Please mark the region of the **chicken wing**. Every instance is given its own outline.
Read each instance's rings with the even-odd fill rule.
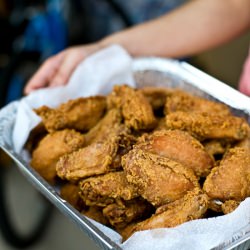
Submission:
[[[56,168],[57,174],[60,178],[69,180],[74,182],[84,178],[96,175],[107,173],[111,171],[115,171],[121,167],[121,156],[127,152],[131,147],[133,142],[130,139],[129,131],[124,125],[118,125],[113,127],[113,129],[105,140],[101,141],[95,142],[86,147],[80,149],[76,151],[71,154],[65,155],[61,157],[57,164]]]
[[[56,176],[56,165],[60,157],[64,155],[72,152],[84,146],[85,141],[83,135],[73,130],[65,129],[66,130],[57,131],[47,135],[40,141],[37,147],[32,154],[32,158],[30,164],[36,171],[48,181],[51,183],[54,183]]]
[[[151,129],[155,127],[157,123],[155,118],[153,112],[152,108],[145,96],[140,92],[128,86],[124,85],[122,86],[115,86],[112,92],[108,97],[108,106],[112,108],[113,107],[121,109],[122,115],[124,117],[125,123],[127,126],[136,130],[140,130]]]
[[[222,160],[221,161],[219,166],[214,168],[208,176],[205,181],[203,188],[204,190],[212,200],[219,200],[223,202],[229,200],[241,201],[250,195],[250,158],[249,151],[244,148],[236,147],[227,151]]]
[[[177,91],[173,91],[171,95],[169,95],[166,101],[165,108],[165,114],[168,114],[179,111],[191,113],[192,112],[197,112],[213,114],[212,113],[219,115],[229,115],[230,113],[230,109],[225,105],[221,103],[209,100],[195,96],[192,95],[180,90],[175,90]]]
[[[94,143],[75,152],[71,154],[65,155],[61,157],[56,166],[56,171],[58,176],[62,179],[66,179],[74,182],[87,177],[95,175],[103,174],[107,172],[112,171],[111,167],[113,160],[115,157],[118,149],[118,145],[116,141],[113,137],[112,139],[107,141]]]
[[[198,181],[192,170],[188,169],[181,164],[168,158],[157,155],[135,148],[122,157],[122,165],[124,169],[128,182],[134,185],[138,189],[138,193],[145,199],[155,206],[158,207],[164,204],[171,202],[180,198],[185,195],[187,191],[192,190],[194,187],[199,186]]]
[[[96,97],[80,98],[73,100],[71,100],[66,103],[62,104],[57,108],[53,109],[46,106],[42,106],[34,111],[41,117],[46,129],[50,132],[67,128],[74,129],[80,131],[87,131],[95,125],[100,119],[103,115],[106,109],[106,97],[100,96],[94,96]]]
[[[178,111],[180,112],[175,112],[170,114],[166,116],[166,124],[168,128],[173,129],[178,129],[183,130],[188,132],[192,135],[200,140],[209,139],[219,139],[238,140],[242,140],[247,136],[248,132],[249,126],[246,121],[242,118],[234,116],[228,116],[212,114],[202,113],[192,113],[182,112]]]
[[[145,135],[141,137],[136,145],[136,147],[149,152],[166,157],[178,162],[194,171],[195,175],[199,177],[202,176],[207,176],[214,165],[214,161],[206,151],[200,142],[186,132],[179,130],[161,130],[149,135]]]
[[[202,193],[198,187],[193,190],[188,192],[185,196],[180,199],[173,202],[166,206],[159,208],[154,215],[148,219],[128,227],[122,233],[123,239],[125,240],[133,234],[134,232],[139,231],[157,228],[165,228],[174,227],[188,221],[201,218],[205,213],[208,207],[208,198],[206,194]]]
[[[85,134],[86,145],[88,145],[95,142],[102,141],[109,136],[110,132],[112,131],[114,126],[118,124],[121,124],[122,119],[120,110],[118,109],[110,109],[105,115],[96,125]]]
[[[154,209],[152,205],[143,199],[139,198],[136,198],[131,200],[114,203],[108,205],[103,209],[103,213],[113,227],[117,230],[119,230],[125,227],[129,224],[134,221],[142,220],[148,218],[152,213]]]
[[[91,177],[82,181],[81,180],[79,184],[80,188],[80,195],[86,205],[93,206],[99,206],[104,207],[109,204],[111,204],[121,199],[126,200],[130,200],[138,196],[136,189],[131,185],[127,181],[125,175],[123,171],[113,172],[103,175],[95,177]]]

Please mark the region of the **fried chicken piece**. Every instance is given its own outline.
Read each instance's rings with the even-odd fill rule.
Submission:
[[[158,118],[157,121],[157,125],[154,130],[154,131],[167,130],[166,124],[165,117],[164,118],[162,117],[160,118]]]
[[[232,212],[239,206],[240,202],[233,200],[228,200],[224,202],[221,207],[222,208],[222,212],[225,214],[231,213]]]
[[[117,200],[123,199],[124,200],[130,200],[138,196],[135,188],[127,182],[125,175],[123,171],[118,172],[111,172],[104,175],[99,176],[95,177],[91,177],[82,181],[81,180],[79,184],[80,188],[80,195],[84,202],[85,203],[90,206],[99,206],[104,207],[115,202]]]
[[[107,218],[104,216],[102,211],[103,209],[102,207],[94,206],[90,206],[89,208],[82,211],[81,213],[86,216],[104,225],[105,225],[109,226],[110,224]]]
[[[60,157],[64,155],[72,152],[84,146],[85,141],[83,135],[73,130],[65,129],[66,130],[57,131],[47,135],[40,141],[37,147],[32,154],[32,158],[30,164],[36,171],[50,183],[54,183],[56,176],[56,164]]]
[[[117,124],[121,124],[122,117],[121,116],[121,111],[118,109],[110,109],[105,115],[96,125],[85,134],[86,145],[88,145],[94,142],[102,141],[109,136],[110,132],[112,131],[114,126]]]
[[[46,128],[49,132],[65,129],[65,128],[74,129],[80,131],[87,131],[94,126],[95,126],[100,119],[103,115],[106,109],[106,97],[100,96],[94,96],[96,97],[81,98],[70,100],[67,102],[54,109],[46,106],[42,106],[34,111],[41,117],[44,124]]]
[[[222,155],[230,148],[231,144],[231,143],[225,140],[217,140],[213,139],[215,140],[208,140],[203,142],[202,144],[203,144],[206,151],[210,156],[214,157],[218,155]]]
[[[224,203],[219,200],[213,200],[209,199],[208,208],[209,209],[211,210],[209,211],[211,214],[211,211],[218,213],[221,213],[222,211],[222,204]]]
[[[111,167],[113,160],[115,157],[118,149],[118,145],[116,139],[112,138],[113,139],[102,142],[97,142],[90,145],[70,154],[62,156],[56,166],[56,171],[58,176],[62,179],[66,179],[70,181],[74,182],[79,180],[90,176],[102,174],[112,171]]]
[[[153,112],[152,108],[145,96],[141,92],[134,89],[128,86],[124,85],[122,86],[114,86],[112,93],[108,97],[108,106],[112,108],[113,107],[121,109],[122,115],[124,117],[125,123],[128,127],[132,128],[135,130],[142,130],[151,129],[155,127],[157,123],[155,118]]]
[[[41,121],[36,127],[32,129],[30,133],[26,143],[25,142],[25,147],[28,151],[28,152],[32,153],[35,148],[36,148],[38,144],[48,133],[43,123]]]
[[[249,152],[247,149],[236,147],[228,150],[221,161],[219,166],[214,168],[208,176],[205,181],[203,188],[204,190],[212,200],[218,200],[223,202],[229,200],[241,201],[250,195],[250,157]]]
[[[245,148],[245,149],[249,150],[250,153],[250,127],[249,125],[248,135],[246,136],[247,137],[237,143],[236,146]]]
[[[239,142],[236,146],[244,148],[250,151],[250,137],[248,137]]]
[[[136,147],[149,152],[166,157],[180,163],[190,169],[194,171],[195,175],[199,177],[202,176],[202,177],[207,176],[210,172],[211,168],[214,166],[214,162],[210,155],[206,152],[204,148],[200,142],[186,132],[179,130],[161,130],[149,135],[145,135],[141,137],[136,145]]]
[[[112,164],[112,168],[116,168],[121,166],[121,157],[130,150],[133,144],[135,144],[136,140],[137,140],[135,136],[131,133],[130,129],[121,124],[122,116],[121,118],[121,113],[119,109],[110,109],[98,124],[93,128],[86,134],[85,135],[86,144],[88,145],[92,143],[105,141],[106,140],[113,135],[114,136],[119,136],[119,138],[118,142],[119,146],[116,155],[113,159]]]
[[[103,213],[113,227],[117,230],[119,230],[125,227],[134,221],[136,221],[148,218],[152,213],[154,209],[152,205],[143,199],[139,197],[128,201],[122,201],[117,203],[113,203],[108,205],[103,209]]]
[[[208,198],[206,194],[202,193],[199,188],[195,188],[194,190],[190,191],[183,197],[165,206],[159,208],[154,215],[148,219],[128,227],[122,232],[123,239],[125,240],[129,238],[134,232],[139,231],[158,228],[167,228],[174,227],[188,221],[197,219],[202,218],[206,211],[208,207]]]
[[[178,129],[183,130],[188,132],[192,135],[200,140],[209,139],[221,139],[236,140],[240,140],[244,139],[247,135],[249,127],[246,121],[242,118],[234,116],[228,116],[212,114],[202,113],[193,113],[179,112],[175,112],[166,116],[166,122],[167,128],[172,129]]]
[[[168,114],[179,111],[191,113],[192,112],[197,112],[213,114],[212,113],[219,115],[229,115],[230,113],[230,109],[224,104],[196,96],[191,95],[186,92],[180,90],[176,90],[167,98],[165,106],[165,114]]]
[[[67,183],[63,185],[60,190],[60,196],[75,208],[79,211],[86,209],[86,205],[83,202],[79,195],[79,191],[80,191],[78,184],[68,183]]]
[[[149,86],[147,87],[142,87],[144,88],[137,90],[140,92],[146,97],[151,106],[152,106],[153,110],[157,110],[161,109],[165,106],[166,100],[167,97],[171,95],[174,91],[174,90],[164,87],[157,87]]]
[[[180,198],[185,195],[187,191],[191,190],[195,187],[199,186],[198,181],[192,170],[185,167],[181,164],[168,158],[147,152],[137,148],[135,148],[122,157],[122,165],[126,175],[128,182],[134,185],[138,189],[138,193],[145,199],[155,206],[158,207],[164,204],[171,202]]]
[[[239,206],[240,202],[241,201],[229,200],[224,201],[226,202],[222,202],[219,200],[209,200],[209,203],[208,208],[214,212],[216,212],[222,214],[227,214],[232,212]]]
[[[115,171],[121,167],[121,156],[127,152],[132,146],[133,142],[129,133],[129,130],[123,125],[116,125],[113,129],[108,136],[104,141],[95,142],[86,147],[80,149],[76,151],[71,154],[65,155],[61,157],[57,164],[56,168],[57,174],[60,178],[69,180],[74,182],[87,177],[107,173],[111,171]]]

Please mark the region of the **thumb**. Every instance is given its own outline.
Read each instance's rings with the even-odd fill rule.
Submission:
[[[60,65],[60,66],[57,70],[57,71],[54,75],[49,84],[49,86],[56,86],[65,85],[67,84],[70,77],[75,69],[84,58],[86,57],[84,52],[83,54],[83,48],[71,48],[73,49],[69,49],[65,55],[63,60]]]
[[[25,86],[24,91],[25,94],[28,94],[37,89],[42,88],[47,86],[50,81],[51,78],[53,78],[58,69],[58,68],[62,61],[64,56],[64,52],[62,52],[60,53],[47,59],[38,70],[32,77]]]

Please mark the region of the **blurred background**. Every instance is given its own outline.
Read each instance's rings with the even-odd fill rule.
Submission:
[[[113,32],[156,17],[173,9],[187,1],[183,0],[138,0],[130,1],[108,0],[35,0],[0,0],[0,108],[12,101],[20,98],[23,94],[23,88],[27,81],[45,59],[71,45],[84,44],[95,41]],[[69,249],[73,250],[84,249],[100,249],[82,233],[79,229],[48,202],[27,181],[19,172],[12,161],[0,150],[0,250],[24,249],[41,250],[59,249],[64,250]],[[250,31],[232,42],[218,48],[187,59],[189,63],[228,84],[236,89],[243,64],[249,49]]]

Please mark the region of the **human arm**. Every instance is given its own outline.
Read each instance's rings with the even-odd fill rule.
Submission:
[[[47,60],[29,82],[25,89],[25,93],[29,93],[34,90],[43,87],[50,86],[54,86],[66,84],[70,76],[76,67],[84,58],[101,49],[112,44],[119,44],[125,48],[132,56],[162,56],[175,58],[193,55],[224,43],[234,38],[246,30],[250,27],[250,0],[193,0],[179,8],[159,18],[133,27],[109,36],[98,42],[85,46],[72,47]]]
[[[177,58],[196,54],[222,44],[236,37],[249,28],[250,28],[250,0],[194,0],[171,12],[159,18],[109,36],[101,41],[102,46],[108,45],[114,43],[122,45],[128,52],[134,56],[164,56]]]

